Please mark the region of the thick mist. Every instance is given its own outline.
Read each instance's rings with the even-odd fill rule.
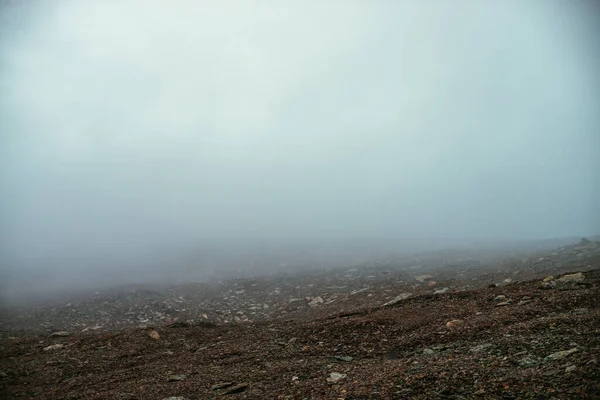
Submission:
[[[23,283],[33,276],[58,285],[103,277],[123,278],[128,267],[138,271],[149,261],[165,272],[182,256],[193,269],[195,260],[213,253],[246,255],[254,251],[291,246],[323,249],[329,241],[348,243],[338,250],[360,252],[361,237],[368,241],[369,252],[385,241],[386,249],[407,247],[411,240],[432,239],[438,244],[475,240],[524,239],[587,235],[600,232],[600,54],[597,6],[593,2],[531,1],[392,2],[388,1],[194,1],[165,2],[91,1],[4,2],[0,19],[0,122],[2,275]]]

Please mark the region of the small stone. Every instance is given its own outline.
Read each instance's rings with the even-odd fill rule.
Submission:
[[[498,302],[502,301],[506,301],[507,297],[504,295],[499,295],[497,296],[492,300]]]
[[[459,325],[463,324],[464,321],[459,319],[453,319],[455,320],[451,320],[446,323],[446,326],[450,328],[453,328]]]
[[[180,374],[182,375],[169,375],[167,378],[167,380],[171,382],[172,381],[182,381],[186,379],[187,379],[187,375]]]
[[[410,293],[402,293],[393,299],[384,304],[384,306],[391,306],[396,304],[402,301],[407,299],[413,295]]]
[[[435,353],[435,351],[429,348],[426,348],[423,350],[423,354],[427,355],[431,355]]]
[[[570,365],[565,368],[565,373],[569,373],[575,370],[576,368],[576,366],[574,365]]]
[[[324,302],[323,298],[321,297],[315,297],[309,302],[309,306],[314,307],[318,306],[319,304],[323,304]]]
[[[448,287],[444,287],[446,288],[439,289],[435,291],[434,292],[435,295],[442,294],[446,293],[449,289]]]
[[[55,344],[43,348],[43,351],[49,351],[61,349],[65,346],[62,344]]]
[[[497,307],[507,306],[507,305],[511,304],[511,301],[509,300],[505,301],[504,301],[496,304]]]
[[[344,374],[339,373],[335,372],[332,372],[328,378],[326,379],[328,383],[333,383],[337,382],[342,379],[346,377],[346,375]]]
[[[66,337],[71,335],[71,333],[66,331],[58,331],[51,334],[50,333],[50,337]]]
[[[542,282],[549,282],[554,280],[554,276],[548,276],[542,280],[544,281]]]
[[[211,386],[211,389],[214,390],[219,390],[227,388],[232,386],[235,384],[232,382],[223,382]]]
[[[554,281],[545,281],[541,283],[540,284],[540,288],[543,289],[551,289],[556,286]]]
[[[181,321],[177,321],[167,325],[167,327],[172,328],[184,328],[191,327],[191,325],[189,322]]]
[[[415,279],[416,280],[422,283],[429,281],[433,279],[433,276],[429,274],[425,274],[425,275],[416,276]]]
[[[484,343],[470,348],[470,351],[474,353],[478,353],[482,352],[487,349],[493,346],[492,344],[488,343]]]
[[[529,299],[525,299],[520,301],[519,301],[518,305],[524,305],[532,302],[534,300]]]
[[[347,362],[351,362],[353,359],[353,357],[349,356],[332,356],[331,359],[335,360],[333,361]]]
[[[579,351],[578,348],[570,348],[572,349],[560,351],[552,354],[546,357],[547,360],[550,360],[554,361],[563,359],[568,356]]]
[[[159,340],[160,338],[160,336],[157,331],[153,330],[149,332],[148,336],[153,340]]]
[[[246,383],[242,383],[232,387],[229,389],[223,392],[224,395],[228,395],[233,394],[240,393],[246,390],[249,386],[250,385]]]
[[[530,357],[526,357],[524,358],[519,360],[518,362],[519,366],[526,368],[530,368],[539,365],[539,362],[536,360]]]

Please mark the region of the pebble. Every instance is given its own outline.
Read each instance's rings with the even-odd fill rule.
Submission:
[[[455,320],[451,320],[446,323],[446,326],[450,328],[453,328],[457,326],[462,324],[465,321],[458,319],[453,319]]]
[[[333,383],[337,382],[342,379],[346,377],[346,375],[344,374],[339,373],[335,372],[332,372],[328,378],[326,379],[328,383]]]
[[[148,336],[153,340],[159,340],[160,338],[160,336],[157,331],[153,330],[149,332]]]
[[[353,359],[353,357],[349,356],[332,356],[331,358],[335,361],[347,362],[351,362]]]
[[[55,344],[43,348],[44,352],[45,351],[57,350],[62,348],[65,346],[62,344]]]
[[[246,383],[242,383],[232,387],[224,392],[223,391],[223,395],[228,395],[233,394],[240,393],[246,390],[249,386],[250,385]]]
[[[211,386],[212,391],[213,390],[217,390],[224,389],[230,387],[234,385],[233,382],[223,382]]]
[[[168,381],[182,381],[186,379],[187,379],[187,375],[169,375],[167,378]]]
[[[71,333],[66,331],[58,331],[51,334],[50,333],[50,337],[66,337],[71,335]]]

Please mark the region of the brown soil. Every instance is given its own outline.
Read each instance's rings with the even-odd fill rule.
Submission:
[[[143,328],[137,320],[123,329],[87,329],[101,314],[82,315],[68,310],[81,304],[53,308],[44,324],[35,329],[32,321],[43,317],[42,308],[28,314],[22,309],[4,318],[0,352],[0,392],[5,398],[58,399],[165,399],[170,397],[188,399],[235,398],[258,399],[445,399],[600,398],[600,259],[597,246],[584,251],[576,246],[549,254],[546,258],[504,264],[502,269],[452,271],[459,279],[438,271],[402,272],[403,279],[386,277],[370,278],[348,280],[348,272],[330,272],[328,276],[346,276],[345,284],[332,288],[329,280],[289,276],[275,296],[273,283],[256,279],[234,282],[220,293],[240,291],[240,285],[246,285],[239,308],[228,314],[247,317],[236,322],[208,318],[190,318],[188,308]],[[562,273],[584,271],[583,277],[568,281],[542,285],[541,278],[560,269]],[[409,276],[431,273],[438,283],[407,281]],[[382,304],[407,291],[413,296],[387,307]],[[119,313],[140,311],[123,299]],[[507,277],[515,278],[495,288],[487,285]],[[69,336],[48,335],[52,330],[68,330]],[[448,293],[433,295],[433,290],[449,286]],[[114,311],[116,302],[97,301]],[[338,381],[327,380],[334,373],[342,374]],[[573,262],[548,262],[562,257]],[[261,314],[270,309],[280,310],[272,314]],[[157,293],[161,305],[165,294]],[[545,262],[543,269],[532,267]],[[321,296],[323,303],[313,301]]]

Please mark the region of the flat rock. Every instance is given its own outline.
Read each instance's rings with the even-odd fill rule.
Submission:
[[[167,378],[168,381],[182,381],[186,379],[187,379],[187,375],[180,374],[182,375],[169,375]]]
[[[582,272],[577,272],[579,273],[569,274],[564,275],[560,278],[556,279],[556,282],[565,283],[579,283],[584,282],[585,278],[585,277]]]
[[[428,281],[432,280],[433,278],[433,276],[429,274],[423,274],[425,275],[416,276],[415,279],[416,280],[422,283]]]
[[[340,380],[346,377],[346,376],[347,375],[335,372],[334,373],[333,371],[327,379],[327,382],[332,383],[338,382]]]
[[[526,368],[530,368],[538,366],[540,363],[538,360],[531,357],[527,357],[520,359],[518,362],[519,366]]]
[[[579,351],[578,348],[570,348],[572,349],[560,351],[552,354],[546,357],[547,360],[551,360],[554,361],[563,359],[570,355]]]
[[[446,326],[450,328],[453,328],[464,323],[464,321],[460,319],[453,319],[455,320],[451,320],[446,323]]]
[[[315,297],[308,303],[310,307],[315,307],[319,305],[324,303],[324,301],[322,297]]]
[[[43,348],[44,351],[49,351],[61,349],[65,346],[62,344],[55,344]]]
[[[223,392],[223,395],[227,395],[239,393],[244,392],[249,386],[249,384],[245,383],[241,383],[230,388]]]
[[[67,337],[71,335],[71,333],[67,331],[56,331],[58,332],[54,332],[48,336],[52,337]]]
[[[232,382],[223,382],[211,386],[211,389],[214,390],[221,390],[232,386],[235,384]]]
[[[384,304],[384,306],[391,306],[396,304],[411,297],[412,295],[412,293],[402,293],[393,299]]]
[[[330,357],[333,361],[344,362],[351,362],[353,359],[353,357],[349,356],[334,356]]]

